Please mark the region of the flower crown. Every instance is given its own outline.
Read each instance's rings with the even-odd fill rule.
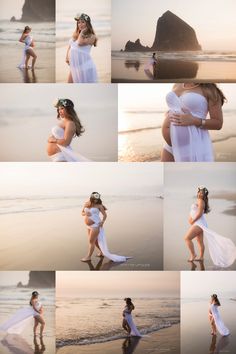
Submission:
[[[203,193],[208,193],[208,192],[207,188],[203,186],[199,186],[198,188],[198,192],[199,191],[203,190],[205,192]]]
[[[81,14],[77,14],[75,18],[74,18],[76,21],[83,20],[87,22],[90,22],[90,18],[87,14],[83,13]]]
[[[100,194],[98,193],[93,193],[92,192],[91,197],[95,199],[100,199]]]
[[[61,99],[57,98],[53,103],[54,107],[58,108],[60,106],[66,107],[69,106],[73,107],[74,106],[72,101],[67,99]]]

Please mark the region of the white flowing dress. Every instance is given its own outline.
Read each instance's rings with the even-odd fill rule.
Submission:
[[[25,67],[26,53],[29,48],[33,48],[31,46],[32,40],[33,42],[33,37],[32,37],[28,35],[28,36],[25,37],[24,41],[25,45],[23,51],[23,55],[22,60],[20,64],[17,66],[21,69],[24,69]]]
[[[58,144],[57,145],[60,150],[60,152],[53,155],[49,156],[52,161],[55,162],[86,162],[90,161],[90,160],[78,153],[73,151],[71,146],[70,145],[66,146],[67,147]],[[63,139],[64,137],[64,129],[59,125],[52,127],[52,135],[57,139]]]
[[[221,318],[220,314],[218,310],[218,306],[214,304],[210,304],[210,310],[212,314],[215,321],[215,324],[218,331],[222,336],[228,336],[230,333],[229,329],[226,327]]]
[[[195,221],[193,225],[198,225],[203,231],[204,236],[207,240],[210,255],[213,262],[216,266],[225,268],[231,266],[235,262],[236,256],[236,247],[231,239],[224,237],[209,229],[205,218],[204,213],[199,219]],[[190,215],[194,219],[198,210],[198,206],[195,202],[191,207]]]
[[[20,334],[22,332],[29,321],[31,319],[34,317],[40,315],[37,311],[36,312],[32,306],[29,306],[24,308],[20,309],[11,317],[4,323],[0,326],[0,331],[2,331],[8,333]],[[38,311],[40,310],[42,306],[41,302],[36,302],[35,307]]]
[[[214,161],[212,144],[208,130],[199,128],[195,126],[177,126],[172,123],[170,125],[170,135],[172,147],[167,144],[163,147],[172,154],[176,162],[195,162]],[[203,95],[193,92],[187,92],[178,97],[175,92],[171,91],[166,95],[166,101],[170,111],[171,112],[179,114],[189,113],[200,120],[202,119],[206,119],[208,112],[208,103],[206,99]]]
[[[84,209],[85,213],[91,213],[91,216],[87,216],[95,223],[87,227],[90,229],[99,227],[98,243],[100,248],[103,255],[114,262],[124,262],[133,257],[130,257],[122,256],[110,253],[107,244],[105,235],[104,228],[99,226],[101,222],[99,209],[95,207],[91,207],[93,208],[86,208]]]
[[[125,316],[125,320],[126,320],[131,330],[130,336],[133,336],[142,337],[142,336],[138,330],[133,320],[132,315],[133,314],[129,313],[129,310],[127,306],[125,306],[124,312]]]
[[[96,67],[91,57],[90,53],[92,46],[90,45],[86,45],[80,46],[76,40],[71,39],[69,42],[70,48],[70,56],[69,61],[70,65],[70,69],[72,77],[74,83],[96,83],[97,81],[97,72]]]

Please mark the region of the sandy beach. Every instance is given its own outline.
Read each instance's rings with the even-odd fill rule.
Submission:
[[[106,259],[99,258],[94,255],[90,264],[79,261],[87,253],[87,231],[81,216],[82,202],[78,200],[78,207],[75,206],[76,198],[71,201],[47,200],[44,206],[39,207],[40,201],[36,201],[35,206],[33,201],[22,200],[22,207],[25,203],[26,209],[33,207],[32,212],[24,212],[5,215],[1,215],[1,226],[4,236],[2,240],[0,250],[2,254],[0,265],[1,270],[21,270],[25,269],[38,270],[110,270],[147,270],[162,269],[162,201],[154,198],[118,201],[109,205],[108,219],[105,225],[105,229],[109,249],[114,253],[134,257],[127,262],[120,264],[115,264]],[[62,204],[61,210],[57,210],[58,203]]]
[[[149,70],[145,70],[145,67],[148,62],[148,55],[145,53],[130,53],[119,53],[112,56],[112,83],[139,82],[183,82],[192,82],[192,80],[201,80],[201,82],[224,82],[231,83],[235,82],[236,61],[218,61],[214,60],[204,61],[200,61],[188,59],[187,61],[181,60],[166,60],[164,59],[160,60],[154,72],[152,68]]]
[[[59,354],[86,353],[106,354],[110,353],[117,354],[130,354],[135,352],[137,354],[142,354],[146,352],[154,353],[158,353],[162,352],[174,354],[179,354],[180,350],[180,326],[177,324],[150,334],[140,339],[131,338],[130,340],[126,338],[108,342],[81,346],[69,346],[57,349],[57,353]]]
[[[54,61],[54,50],[46,48],[37,48],[37,61],[34,71],[30,70],[20,69],[17,66],[19,63],[20,58],[22,54],[20,49],[14,48],[4,48],[7,50],[8,56],[6,60],[1,52],[0,68],[0,82],[5,83],[48,83],[55,82]],[[3,48],[1,48],[2,53]]]
[[[231,334],[227,337],[222,337],[218,332],[217,336],[212,336],[210,327],[207,316],[208,310],[208,305],[207,298],[204,303],[203,299],[194,299],[184,300],[181,301],[181,353],[186,354],[191,353],[195,354],[204,353],[226,353],[231,354],[235,353],[236,341],[236,331],[235,320],[236,306],[235,301],[233,301],[222,299],[222,308],[219,309],[223,320],[226,325],[230,330]]]

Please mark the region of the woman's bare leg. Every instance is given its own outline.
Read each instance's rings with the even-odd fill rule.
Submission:
[[[87,261],[91,260],[91,257],[93,253],[95,248],[95,244],[99,233],[99,228],[93,228],[88,231],[90,231],[89,236],[89,246],[88,255],[84,258],[80,259],[83,261]]]
[[[174,158],[173,155],[164,148],[163,147],[161,154],[161,162],[174,162]]]
[[[199,226],[195,225],[192,225],[188,231],[185,236],[185,241],[190,252],[191,257],[190,255],[189,261],[191,261],[195,260],[196,256],[197,256],[194,249],[194,245],[192,241],[193,239],[199,235],[202,231],[202,230]]]
[[[70,71],[68,78],[68,83],[73,83],[73,79]]]
[[[34,68],[35,64],[37,57],[37,56],[32,48],[29,48],[27,51],[27,55],[29,55],[33,58],[32,61],[32,71]]]
[[[28,65],[30,57],[30,54],[26,53],[25,66],[26,69],[28,69]]]
[[[37,326],[38,324],[39,322],[40,324],[40,336],[42,337],[45,325],[45,322],[42,316],[38,315],[40,316],[35,317],[36,322],[37,320]]]
[[[196,260],[202,261],[204,259],[204,255],[205,247],[203,239],[203,231],[196,237],[200,253],[200,255],[198,259]]]
[[[37,319],[37,318],[34,317],[34,324],[33,331],[34,335],[36,335],[37,329],[39,323]]]

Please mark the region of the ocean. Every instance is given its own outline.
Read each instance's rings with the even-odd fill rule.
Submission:
[[[68,298],[57,298],[56,320],[57,324],[56,342],[58,347],[69,345],[86,345],[94,343],[101,343],[111,341],[117,339],[127,337],[121,326],[122,322],[122,313],[124,306],[124,300],[116,298],[90,298],[80,298],[77,296]],[[161,298],[157,299],[151,298],[137,298],[132,300],[135,305],[135,309],[133,313],[133,318],[135,323],[142,334],[145,335],[173,325],[180,322],[180,310],[178,298]]]

